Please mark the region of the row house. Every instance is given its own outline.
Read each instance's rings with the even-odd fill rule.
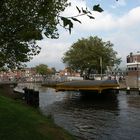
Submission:
[[[1,71],[0,74],[0,81],[17,81],[15,80],[22,81],[35,81],[40,80],[40,75],[37,74],[35,68],[23,68],[25,69],[17,70]]]
[[[15,70],[11,71],[11,70],[5,72],[1,71],[0,74],[0,81],[22,81],[20,82],[29,81],[31,82],[34,81],[32,82],[37,81],[43,81],[43,79],[42,75],[37,74],[35,68],[26,68],[19,70]],[[73,77],[80,77],[80,73],[78,73],[74,71],[69,68],[65,68],[64,70],[60,70],[59,72],[52,76],[51,77],[53,80],[62,78]]]

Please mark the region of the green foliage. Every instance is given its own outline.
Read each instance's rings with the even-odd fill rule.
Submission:
[[[73,24],[72,21],[67,18],[63,17],[61,17],[62,22],[63,20],[63,25],[64,27],[69,26],[68,28],[70,33],[71,33],[71,29],[73,28]]]
[[[18,67],[22,67],[22,63],[25,62],[30,61],[33,57],[33,56],[38,54],[39,53],[41,48],[40,47],[36,45],[36,41],[39,40],[43,39],[44,35],[48,38],[55,38],[55,39],[59,37],[57,26],[58,24],[69,30],[70,34],[73,27],[73,21],[81,23],[82,22],[76,18],[79,16],[87,15],[90,19],[94,19],[90,10],[86,8],[87,9],[80,8],[76,6],[77,11],[78,9],[78,13],[76,16],[70,17],[64,17],[60,16],[60,13],[69,5],[71,5],[66,1],[68,0],[1,0],[0,3],[0,68],[8,68],[13,69]],[[93,11],[101,12],[103,11],[100,5],[96,5],[93,7]],[[63,25],[60,24],[63,23]]]
[[[49,69],[47,65],[43,64],[41,64],[35,67],[37,73],[43,76],[47,75],[49,73]]]
[[[46,65],[45,64],[41,64],[35,67],[37,73],[41,75],[45,78],[48,76],[53,75],[56,73],[56,69],[54,67],[50,68]]]
[[[80,11],[79,7],[76,6],[77,9],[79,13],[81,13],[81,9]]]
[[[103,12],[103,10],[100,6],[99,3],[98,5],[94,5],[93,8],[93,10],[99,12]]]
[[[81,21],[77,19],[80,15],[81,16],[85,15],[89,17],[91,19],[96,19],[92,16],[92,12],[90,11],[103,12],[103,10],[100,6],[98,3],[98,5],[94,5],[93,8],[93,10],[90,10],[87,8],[84,9],[83,7],[80,8],[76,6],[76,8],[78,12],[78,14],[74,16],[70,17],[61,17],[60,15],[60,18],[63,22],[63,27],[69,30],[70,34],[71,32],[72,27],[73,29],[73,22],[71,21],[75,21],[81,23]],[[59,24],[61,25],[60,22]]]
[[[80,23],[81,23],[81,21],[73,17],[72,16],[72,20],[76,21]]]
[[[56,72],[56,71],[55,67],[52,67],[51,70],[51,74],[55,74]]]
[[[0,3],[0,67],[13,68],[20,67],[22,63],[22,62],[26,62],[30,60],[33,56],[38,54],[40,51],[40,47],[36,45],[36,40],[41,40],[43,37],[43,33],[48,38],[58,38],[57,27],[59,20],[57,17],[61,11],[63,11],[67,6],[67,0],[20,0],[22,1],[16,0],[1,0]]]
[[[82,38],[80,41],[80,39],[75,43],[73,44],[69,50],[65,53],[63,58],[62,59],[65,64],[74,70],[82,72],[81,73],[81,74],[86,71],[93,69],[99,72],[100,72],[100,58],[102,58],[103,67],[103,71],[105,71],[108,65],[109,66],[113,66],[116,64],[120,65],[121,59],[116,57],[117,53],[117,52],[113,50],[113,44],[109,41],[106,42],[102,41],[102,39],[96,36],[94,37],[89,37],[88,39]]]

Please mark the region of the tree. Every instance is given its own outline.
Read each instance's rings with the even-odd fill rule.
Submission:
[[[42,75],[42,76],[44,79],[44,81],[47,76],[51,76],[51,75],[55,74],[56,70],[53,66],[53,68],[49,68],[47,65],[43,64],[40,64],[35,67],[37,73],[41,75]]]
[[[80,39],[70,47],[70,49],[65,53],[63,58],[62,59],[65,64],[69,67],[76,71],[80,71],[82,76],[84,72],[87,72],[87,77],[89,77],[89,75],[91,72],[92,70],[92,73],[100,73],[101,71],[101,62],[102,64],[102,69],[104,73],[107,68],[107,66],[114,66],[115,64],[119,65],[121,61],[121,59],[116,57],[117,53],[117,52],[113,50],[113,44],[109,41],[106,42],[102,41],[102,39],[96,36],[94,37],[90,37],[87,39],[84,38]]]
[[[22,1],[16,0],[1,0],[0,3],[0,67],[4,67],[13,68],[21,66],[21,62],[25,62],[29,61],[32,57],[40,52],[40,47],[36,45],[36,40],[41,40],[43,37],[43,33],[46,37],[51,38],[57,38],[58,36],[57,29],[58,19],[56,18],[59,13],[64,10],[67,5],[67,0],[20,0]]]
[[[44,77],[46,77],[48,75],[49,71],[49,70],[48,66],[44,64],[41,64],[35,67],[36,71],[36,72]]]
[[[56,71],[55,67],[52,67],[51,69],[53,76],[56,72]]]
[[[22,66],[22,62],[26,62],[30,60],[33,56],[38,54],[39,53],[41,48],[40,47],[36,45],[36,40],[40,40],[43,39],[44,34],[47,38],[57,38],[59,37],[57,26],[59,24],[70,31],[70,33],[73,26],[73,21],[81,22],[77,19],[77,16],[87,15],[89,18],[94,19],[94,18],[88,9],[85,9],[76,7],[78,11],[77,15],[73,17],[64,17],[60,16],[60,13],[70,4],[65,0],[0,0],[0,67],[7,68],[12,68],[10,69],[16,68]],[[97,5],[93,6],[93,11],[97,11],[100,12],[104,11],[100,7],[100,5]]]

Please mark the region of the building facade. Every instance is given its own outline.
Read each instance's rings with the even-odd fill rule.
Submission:
[[[6,71],[1,71],[0,74],[0,81],[13,81],[26,82],[41,81],[42,81],[42,76],[36,73],[36,72],[35,68],[25,68],[21,70],[16,70],[10,71],[12,70]]]
[[[35,68],[33,67],[31,68],[25,68],[20,70],[16,70],[10,71],[12,70],[6,71],[0,71],[0,82],[3,81],[11,81],[26,82],[39,82],[44,81],[44,80],[43,76],[37,73]],[[66,68],[65,69],[60,71],[55,74],[49,76],[54,80],[59,79],[60,79],[60,77],[66,78],[69,77],[80,77],[80,73],[70,70],[72,69]],[[47,79],[50,79],[48,76]]]
[[[129,53],[131,54],[127,56],[127,71],[126,82],[127,86],[134,88],[140,88],[140,52],[136,52],[138,53]]]

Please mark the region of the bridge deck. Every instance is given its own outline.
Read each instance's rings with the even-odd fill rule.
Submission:
[[[104,90],[114,89],[118,89],[116,88],[120,86],[119,85],[116,80],[83,80],[79,81],[75,81],[67,82],[59,84],[56,85],[56,91],[85,91],[83,90],[92,91],[98,91],[100,93]]]

